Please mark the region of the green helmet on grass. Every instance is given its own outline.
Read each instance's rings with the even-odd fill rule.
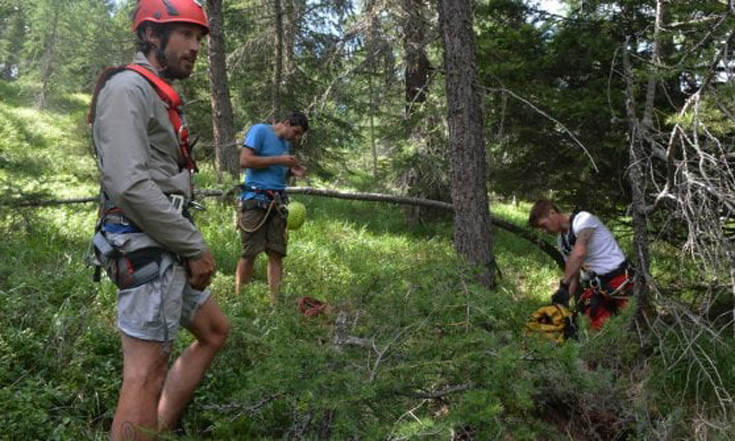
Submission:
[[[290,230],[298,230],[303,224],[306,218],[306,209],[305,205],[297,201],[293,201],[288,204],[288,209],[287,228]]]

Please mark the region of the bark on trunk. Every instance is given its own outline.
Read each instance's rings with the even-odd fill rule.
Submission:
[[[275,35],[274,71],[273,75],[272,106],[274,121],[281,119],[281,89],[283,69],[283,55],[284,41],[283,18],[283,9],[281,0],[274,0]]]
[[[633,74],[628,51],[629,41],[626,41],[623,51],[623,59],[626,82],[626,108],[631,139],[629,179],[631,187],[632,199],[632,212],[634,235],[634,245],[638,274],[634,286],[634,294],[638,301],[638,309],[635,317],[640,318],[649,305],[649,284],[652,280],[649,271],[649,255],[647,231],[647,208],[645,198],[647,177],[645,169],[651,155],[646,150],[646,146],[650,146],[650,151],[654,151],[656,147],[653,138],[653,116],[657,83],[657,67],[660,63],[660,59],[662,40],[661,33],[663,18],[665,13],[663,0],[657,0],[651,61],[647,82],[646,95],[642,119],[638,121],[636,114],[633,87]]]
[[[222,7],[222,0],[210,0],[208,4],[210,31],[208,57],[209,55],[209,70],[210,96],[212,111],[212,122],[217,174],[217,178],[220,183],[224,173],[228,173],[236,179],[240,172],[236,135],[228,81]]]
[[[477,76],[472,4],[471,0],[441,0],[440,16],[444,45],[444,61],[446,73],[446,92],[448,108],[449,139],[452,162],[451,178],[453,204],[455,208],[454,235],[455,246],[459,254],[467,258],[470,263],[480,268],[477,279],[482,285],[490,288],[495,285],[495,268],[489,214],[489,204],[486,186],[486,154],[484,145],[482,112]]]
[[[49,31],[45,38],[44,45],[44,52],[42,58],[42,86],[41,91],[36,101],[36,107],[42,109],[47,106],[51,87],[51,80],[54,70],[56,45],[60,12],[60,8],[54,6],[51,26]]]
[[[626,41],[623,50],[623,62],[626,80],[626,111],[629,123],[630,141],[630,168],[628,174],[632,196],[632,212],[634,236],[634,245],[636,265],[638,272],[634,285],[634,294],[638,301],[638,309],[636,316],[642,314],[648,301],[648,254],[647,221],[645,197],[645,189],[646,177],[644,173],[644,167],[641,161],[645,161],[646,156],[643,147],[643,141],[645,126],[638,122],[634,97],[633,74],[628,51],[629,41]],[[649,100],[650,89],[647,94],[647,104]]]
[[[6,58],[3,62],[4,67],[1,76],[7,80],[12,80],[20,76],[20,72],[18,72],[20,59],[19,55],[21,52],[25,38],[25,21],[21,11],[18,17],[14,19],[11,32],[9,36],[10,42],[8,50],[6,54]]]
[[[369,115],[371,155],[371,172],[373,177],[376,177],[378,172],[378,151],[375,127],[375,116],[379,107],[380,93],[380,88],[375,86],[375,78],[379,76],[378,68],[379,64],[378,59],[379,40],[381,31],[377,12],[375,10],[375,0],[368,0],[365,4],[365,13],[368,17],[367,42],[368,55],[369,59],[368,80]]]
[[[430,64],[425,49],[425,43],[426,25],[423,16],[424,0],[404,0],[404,9],[405,13],[404,26],[405,78],[405,115],[407,136],[410,136],[413,128],[412,117],[417,107],[426,100],[426,90],[429,80]]]
[[[294,0],[285,0],[285,13],[286,20],[283,24],[284,30],[283,55],[283,85],[282,90],[285,90],[288,96],[287,102],[291,102],[292,87],[296,68],[295,49],[296,41],[297,37],[300,32],[299,27],[299,19],[300,11],[297,4]]]

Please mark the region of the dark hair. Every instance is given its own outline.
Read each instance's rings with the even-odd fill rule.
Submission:
[[[161,44],[159,48],[160,56],[162,56],[169,39],[170,32],[172,27],[170,23],[161,24],[149,22],[145,22],[139,26],[136,32],[136,49],[148,56],[151,50],[155,49],[155,47],[146,37],[146,29],[150,27],[155,34],[161,38]]]
[[[534,228],[538,227],[537,222],[542,218],[548,215],[551,210],[553,210],[558,213],[562,213],[559,209],[555,204],[548,200],[544,199],[540,199],[535,202],[531,209],[529,217],[528,223],[530,227]]]
[[[307,116],[303,113],[299,111],[292,111],[284,118],[283,118],[282,122],[288,122],[292,126],[298,126],[302,127],[304,132],[309,131],[309,122]]]

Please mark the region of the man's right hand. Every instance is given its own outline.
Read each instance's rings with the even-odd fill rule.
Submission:
[[[292,155],[285,155],[281,157],[282,159],[281,164],[286,166],[290,168],[303,168],[303,166],[296,158],[296,156]]]
[[[210,252],[208,251],[197,259],[188,259],[189,275],[189,282],[194,289],[203,290],[211,283],[212,278],[216,272],[216,268],[214,260]]]

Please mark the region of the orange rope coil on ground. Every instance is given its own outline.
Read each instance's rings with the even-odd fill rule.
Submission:
[[[309,317],[314,317],[326,311],[328,304],[309,296],[304,296],[299,299],[298,304],[299,309],[304,316]]]

